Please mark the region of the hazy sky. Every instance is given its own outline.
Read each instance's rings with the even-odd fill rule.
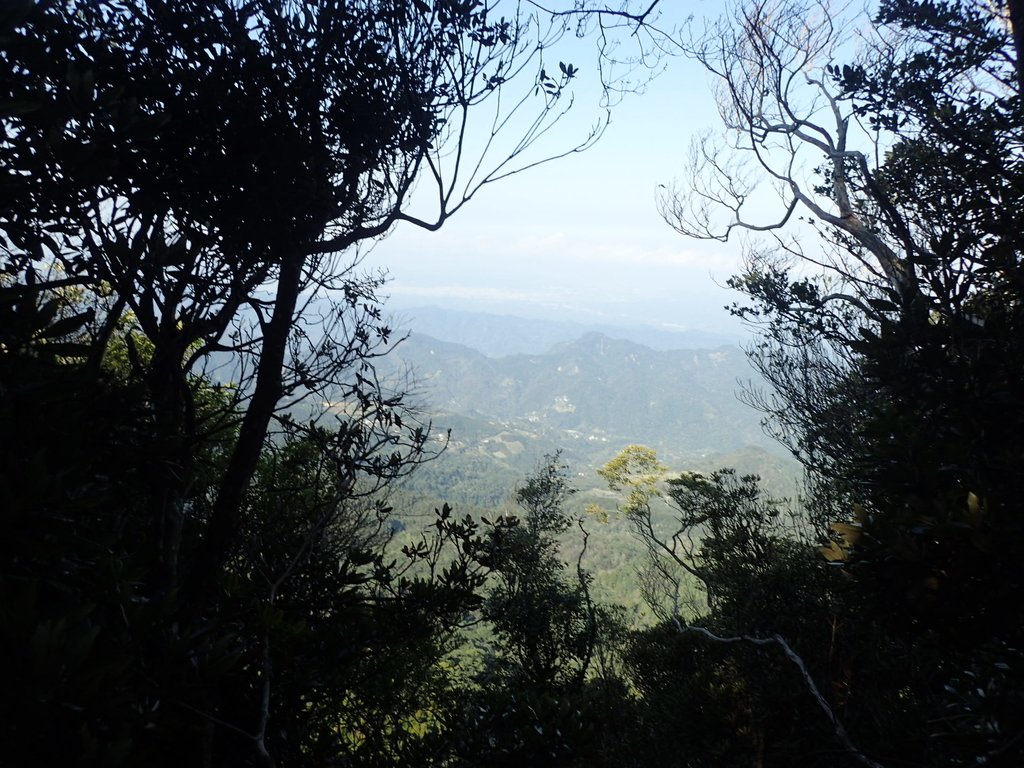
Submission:
[[[643,95],[629,97],[613,113],[612,122],[602,140],[590,150],[488,186],[436,234],[401,225],[373,251],[366,263],[386,268],[394,279],[389,289],[394,308],[424,304],[607,323],[669,325],[695,329],[738,332],[738,325],[722,308],[735,297],[721,285],[739,267],[739,244],[698,243],[678,235],[657,215],[656,191],[659,184],[669,184],[680,174],[693,133],[716,125],[710,82],[693,61],[674,59]],[[581,50],[551,55],[579,56],[580,82],[575,123],[571,120],[545,144],[554,152],[570,146],[597,114],[587,83],[597,78]],[[671,14],[706,7],[700,1],[662,0]]]

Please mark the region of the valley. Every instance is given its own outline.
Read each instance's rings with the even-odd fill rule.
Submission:
[[[510,317],[475,315],[475,323],[444,322],[445,311],[434,309],[432,327],[450,336],[443,340],[414,330],[378,363],[378,374],[393,387],[408,385],[421,417],[430,421],[434,444],[444,450],[401,482],[391,496],[396,515],[410,536],[433,517],[433,510],[446,502],[461,514],[494,515],[495,509],[515,513],[510,497],[547,457],[558,451],[576,490],[567,505],[574,518],[585,520],[590,537],[585,565],[595,576],[595,593],[602,598],[643,611],[634,572],[645,556],[625,519],[615,512],[616,498],[596,471],[628,445],[639,444],[653,448],[672,473],[733,467],[741,474],[758,474],[771,494],[792,499],[797,493],[799,472],[796,463],[761,430],[761,415],[738,398],[742,388],[756,386],[756,375],[739,347],[657,349],[588,329],[579,337],[559,341],[559,332],[576,331]],[[471,341],[482,327],[502,337],[504,348],[530,349],[547,340],[555,340],[546,351],[490,356],[459,341]],[[580,534],[574,527],[565,538],[566,559],[576,557]],[[600,519],[585,512],[596,505],[609,513]],[[610,333],[629,334],[629,329],[610,329]]]

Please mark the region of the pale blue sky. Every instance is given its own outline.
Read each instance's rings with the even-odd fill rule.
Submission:
[[[643,324],[740,333],[739,325],[722,308],[736,297],[720,285],[739,268],[739,244],[698,243],[676,234],[656,213],[656,188],[680,175],[693,132],[715,127],[716,117],[710,83],[696,63],[679,58],[668,62],[667,70],[651,83],[644,95],[628,97],[613,113],[612,122],[602,140],[590,150],[487,187],[436,234],[408,226],[399,227],[368,256],[367,265],[385,267],[394,279],[389,288],[394,309],[422,304],[607,323]],[[596,77],[579,52],[571,53],[581,71],[576,122],[568,122],[547,144],[553,152],[570,146],[597,114],[585,81]],[[681,20],[688,9],[707,9],[701,1],[663,0],[666,10]]]

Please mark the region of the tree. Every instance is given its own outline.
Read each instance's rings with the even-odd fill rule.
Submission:
[[[641,694],[641,717],[657,725],[665,743],[651,745],[644,760],[696,765],[752,761],[759,764],[788,764],[811,751],[828,750],[832,761],[836,742],[851,763],[877,766],[850,738],[822,682],[831,676],[830,661],[835,649],[828,633],[835,620],[827,574],[795,520],[786,513],[783,501],[766,497],[756,476],[740,476],[726,468],[707,475],[688,471],[670,479],[653,450],[637,445],[629,446],[598,471],[612,489],[627,494],[621,507],[647,551],[649,561],[643,581],[645,597],[660,620],[656,627],[634,633],[627,656],[631,679]],[[823,713],[832,733],[820,731]]]
[[[823,523],[839,522],[826,554],[855,578],[851,606],[885,627],[885,642],[906,648],[920,663],[893,672],[892,684],[913,692],[920,708],[938,711],[949,701],[942,687],[1007,641],[1015,648],[1022,624],[1014,594],[1020,583],[1019,475],[1013,467],[1020,450],[1020,286],[1021,117],[1019,24],[1019,3],[881,1],[874,17],[835,15],[825,3],[754,2],[741,5],[738,23],[721,22],[687,48],[719,80],[721,113],[729,141],[695,144],[692,193],[665,197],[663,212],[684,235],[724,239],[739,231],[769,233],[772,247],[752,246],[747,271],[732,282],[752,300],[735,310],[765,332],[752,356],[774,390],[756,398],[773,419],[778,433],[807,468]],[[950,721],[936,715],[934,732],[919,731],[907,748],[930,750],[934,761],[1012,759],[1020,739],[1014,734],[982,738],[979,720]],[[749,216],[759,179],[774,185],[782,202],[778,217],[757,220]],[[963,731],[973,729],[974,746],[964,749]],[[1004,707],[999,723],[1016,722]],[[860,55],[851,50],[850,39],[860,40]]]
[[[485,608],[485,615],[493,626],[513,679],[520,677],[527,686],[555,690],[564,686],[578,688],[586,679],[597,642],[598,626],[596,611],[589,594],[589,577],[580,565],[574,580],[565,578],[566,565],[559,556],[559,538],[574,524],[564,507],[569,496],[575,492],[568,484],[563,466],[556,455],[549,458],[515,495],[516,501],[523,511],[522,519],[512,518],[507,526],[496,527],[491,537],[488,559],[493,571],[493,584]]]
[[[451,746],[457,764],[523,765],[574,765],[615,764],[619,739],[627,726],[614,722],[628,704],[624,687],[609,663],[620,628],[614,611],[593,601],[590,591],[591,576],[583,567],[589,537],[581,520],[574,520],[565,507],[574,490],[570,485],[558,453],[548,457],[514,494],[522,517],[507,515],[496,520],[486,536],[482,559],[491,570],[481,617],[494,635],[475,683],[451,729],[460,733]],[[584,540],[574,568],[562,558],[561,550],[574,523],[579,526]]]
[[[189,474],[191,433],[186,378],[218,352],[241,356],[251,383],[237,390],[245,400],[236,440],[188,580],[194,596],[208,592],[231,545],[246,488],[278,406],[299,392],[329,392],[334,400],[358,401],[383,428],[393,427],[394,403],[379,395],[366,369],[375,345],[390,335],[371,299],[379,284],[344,267],[354,247],[382,235],[401,220],[434,230],[485,185],[538,160],[531,148],[569,106],[568,86],[579,70],[565,64],[556,77],[542,68],[536,80],[527,69],[566,29],[561,21],[543,29],[541,17],[499,18],[479,3],[328,2],[299,6],[276,2],[221,5],[196,1],[188,3],[34,5],[12,9],[7,19],[10,129],[5,144],[9,200],[7,270],[13,274],[53,274],[60,284],[102,285],[110,300],[96,315],[96,359],[126,310],[155,347],[145,373],[168,455],[154,526],[167,532],[163,545],[164,589],[177,585],[183,486]],[[310,295],[327,290],[344,298],[319,334],[302,334]],[[436,209],[428,219],[408,212],[410,191],[420,177],[437,187]],[[478,111],[493,121],[479,158],[473,158],[466,134]],[[501,140],[533,110],[505,157],[497,154]],[[405,438],[414,454],[421,446],[411,429]],[[572,151],[588,145],[601,132],[597,129]],[[508,94],[521,82],[521,98]],[[359,366],[366,382],[351,374]]]
[[[6,443],[3,452],[5,537],[0,580],[3,673],[12,694],[4,699],[4,731],[13,737],[7,757],[11,764],[100,762],[174,765],[199,760],[212,764],[259,764],[348,759],[357,764],[421,763],[422,711],[449,686],[439,663],[453,627],[478,605],[483,569],[478,556],[483,544],[475,525],[441,510],[433,530],[416,548],[396,557],[385,533],[391,511],[381,501],[353,492],[333,450],[348,438],[324,429],[288,437],[265,448],[243,516],[244,527],[229,560],[214,609],[189,637],[174,630],[180,615],[172,598],[155,599],[147,592],[153,564],[147,518],[150,464],[155,455],[144,388],[114,354],[96,377],[65,356],[83,347],[71,341],[84,320],[74,313],[60,322],[26,304],[10,312],[15,339],[37,338],[27,349],[0,358]],[[187,502],[199,518],[211,502],[230,436],[202,445]],[[193,380],[198,418],[224,408],[222,388]]]
[[[358,250],[402,222],[436,230],[484,186],[542,160],[537,144],[571,103],[570,83],[580,71],[570,64],[544,67],[543,54],[568,27],[523,13],[505,19],[484,3],[456,1],[190,2],[16,3],[0,9],[2,52],[0,213],[3,333],[4,432],[22,451],[4,448],[4,486],[34,478],[13,507],[3,577],[11,630],[4,638],[20,697],[33,702],[4,720],[14,734],[28,717],[54,722],[53,762],[121,761],[268,764],[330,749],[345,695],[379,714],[389,693],[381,663],[360,689],[323,687],[344,696],[305,719],[304,702],[333,654],[366,652],[374,634],[400,658],[432,658],[436,634],[476,600],[475,527],[441,516],[436,539],[459,541],[459,555],[427,585],[401,575],[365,537],[381,523],[359,504],[427,456],[431,433],[376,376],[372,362],[392,336],[375,297],[383,278],[357,272]],[[305,657],[308,674],[281,671],[281,656],[299,638],[319,646]],[[51,690],[32,675],[40,658],[70,672]],[[436,190],[434,211],[413,213],[411,193],[418,180]],[[332,404],[307,418],[300,401],[315,398]],[[37,728],[24,729],[26,752],[46,741]],[[106,429],[113,444],[99,451],[87,435]],[[600,125],[565,151],[578,151],[600,135]],[[409,629],[408,646],[381,627]],[[298,468],[288,476],[270,469],[277,461]],[[354,630],[325,641],[340,621]],[[62,418],[71,431],[66,440],[50,417]],[[440,561],[437,548],[408,554]],[[47,412],[36,430],[27,415]],[[385,760],[367,748],[358,759]],[[376,728],[376,746],[392,724]]]

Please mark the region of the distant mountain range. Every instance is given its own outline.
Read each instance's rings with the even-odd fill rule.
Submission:
[[[571,341],[594,331],[615,339],[625,339],[656,350],[711,349],[736,343],[736,336],[693,330],[679,330],[645,326],[624,326],[586,324],[570,321],[554,321],[425,306],[394,310],[394,320],[397,327],[475,349],[488,357],[501,357],[517,354],[536,354],[545,352],[557,343]]]
[[[725,346],[712,350],[658,350],[593,332],[571,341],[559,343],[543,354],[517,354],[494,358],[463,345],[439,340],[417,332],[395,347],[385,360],[393,376],[410,372],[416,394],[430,410],[526,430],[551,440],[619,449],[630,443],[646,443],[666,455],[689,456],[735,450],[746,446],[777,447],[761,432],[760,415],[737,399],[739,388],[755,376],[741,349]]]
[[[574,336],[569,335],[584,325],[434,309],[416,316],[431,318],[428,323],[392,322],[393,329],[411,325],[407,339],[398,331],[388,353],[374,361],[379,376],[390,390],[409,393],[405,403],[419,406],[420,414],[431,421],[440,446],[444,431],[452,430],[445,452],[413,473],[403,488],[428,506],[438,500],[485,507],[500,503],[547,455],[559,449],[575,475],[580,491],[602,492],[603,484],[594,471],[631,443],[654,448],[672,470],[709,470],[727,466],[772,479],[773,492],[790,495],[798,469],[791,457],[762,431],[761,414],[739,400],[740,390],[759,381],[742,350],[733,345],[674,348],[691,336],[665,331],[613,328],[618,338],[593,330]],[[238,380],[233,359],[225,355],[212,361],[207,373],[224,382]],[[423,329],[440,327],[451,337],[480,338],[483,349],[430,336]],[[658,350],[620,336],[630,332],[651,333],[668,348]],[[323,407],[323,400],[310,399],[293,412],[300,419]],[[496,354],[501,348],[538,351]],[[715,337],[705,334],[691,337],[714,343]]]

